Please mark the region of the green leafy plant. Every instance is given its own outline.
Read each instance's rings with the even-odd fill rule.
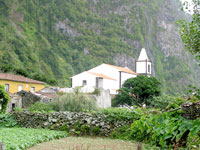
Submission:
[[[180,107],[182,105],[187,102],[187,100],[179,96],[178,97],[174,96],[164,95],[160,95],[162,96],[154,97],[149,101],[150,105],[150,107],[157,108],[163,110],[164,110],[167,109],[165,110],[174,109]]]
[[[40,102],[36,102],[36,103],[32,105],[29,107],[28,106],[28,111],[32,112],[36,112],[39,113],[37,112],[44,113],[48,113],[53,111],[52,105],[51,107],[49,104],[48,104]]]
[[[198,0],[192,0],[194,7],[193,5],[193,10],[192,21],[190,22],[185,21],[187,20],[181,20],[178,22],[179,26],[180,33],[182,40],[184,44],[187,49],[188,50],[198,59],[200,59],[200,42],[199,44],[200,38],[200,30],[199,32],[200,26],[200,11],[199,9],[200,5],[200,1]]]
[[[17,122],[11,114],[0,114],[0,127],[8,127],[6,128],[10,127],[8,128],[15,127],[17,126]]]
[[[15,106],[14,111],[20,112],[23,112],[23,109],[18,107],[16,107]]]
[[[200,98],[200,88],[199,88],[195,86],[190,85],[189,88],[189,90],[187,92],[188,96],[192,99],[192,102],[197,102]]]
[[[67,136],[67,133],[62,131],[54,131],[43,129],[34,129],[16,128],[0,128],[1,132],[0,133],[0,141],[4,143],[5,147],[6,150],[23,150],[33,146],[39,143],[49,141],[55,139],[57,139],[62,138]]]
[[[147,113],[147,110],[139,107],[135,107],[135,109],[119,108],[112,108],[104,109],[100,111],[101,114],[105,114],[106,115],[108,120],[111,122],[118,121],[116,120],[123,121],[132,121],[132,122],[136,120],[141,119],[139,118]]]
[[[174,101],[175,101],[175,97],[167,95],[160,95],[162,96],[153,97],[150,101],[150,107],[158,108],[162,109],[162,110],[166,108],[169,104],[170,103]]]
[[[87,125],[82,125],[80,128],[81,133],[84,135],[89,135],[90,131],[90,129],[91,127]]]
[[[5,113],[7,108],[7,105],[10,99],[8,94],[5,90],[5,89],[3,85],[0,85],[0,106],[1,110],[0,108],[0,113]]]
[[[197,124],[197,121],[199,125],[199,120],[186,120],[185,118],[181,117],[179,113],[177,112],[167,113],[169,112],[165,112],[159,115],[152,115],[152,114],[147,117],[141,117],[141,119],[137,121],[136,121],[132,124],[129,136],[129,139],[134,139],[136,140],[148,142],[152,144],[152,145],[156,145],[164,149],[168,149],[185,147],[186,149],[187,143],[187,139],[190,135],[190,134],[194,136],[195,135],[200,131],[200,127],[195,125]]]
[[[113,131],[110,136],[112,137],[110,138],[118,139],[129,140],[130,126],[124,125],[126,126],[121,127],[116,130]]]
[[[101,131],[99,127],[92,127],[92,131],[90,132],[94,133],[92,134],[96,136],[101,134]]]
[[[179,97],[176,98],[172,101],[171,101],[167,107],[168,110],[171,109],[179,108],[181,106],[185,103],[187,102],[187,100],[183,98]]]
[[[192,130],[191,131],[189,134],[188,138],[187,139],[187,148],[190,149],[199,149],[200,147],[200,126],[199,128],[200,119],[198,119],[194,121]]]

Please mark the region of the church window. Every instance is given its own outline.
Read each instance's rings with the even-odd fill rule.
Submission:
[[[87,81],[85,80],[83,80],[83,82],[82,86],[86,86],[87,85]]]
[[[148,73],[150,73],[150,65],[148,65]]]

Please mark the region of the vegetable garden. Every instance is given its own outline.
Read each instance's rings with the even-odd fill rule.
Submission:
[[[35,145],[39,143],[49,141],[55,139],[63,138],[67,136],[66,132],[58,131],[53,131],[45,129],[34,129],[16,128],[0,128],[0,141],[1,141],[5,144],[6,150],[23,150]]]

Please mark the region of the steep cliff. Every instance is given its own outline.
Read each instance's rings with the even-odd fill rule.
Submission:
[[[142,47],[146,48],[149,55],[153,62],[154,69],[153,73],[162,83],[164,92],[173,93],[182,92],[186,89],[188,84],[199,84],[198,75],[199,69],[194,60],[184,49],[179,36],[176,25],[176,20],[187,17],[184,13],[180,11],[180,2],[173,0],[74,0],[6,0],[8,1],[0,0],[0,62],[2,71],[13,71],[27,75],[36,79],[41,79],[51,83],[52,79],[57,79],[59,85],[68,86],[70,81],[69,77],[103,63],[108,63],[135,69],[135,62]]]

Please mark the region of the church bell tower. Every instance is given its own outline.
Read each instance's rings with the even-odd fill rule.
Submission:
[[[148,58],[145,48],[142,48],[140,55],[137,61],[136,62],[136,73],[140,75],[144,75],[151,76],[152,74],[152,63],[150,59]]]

